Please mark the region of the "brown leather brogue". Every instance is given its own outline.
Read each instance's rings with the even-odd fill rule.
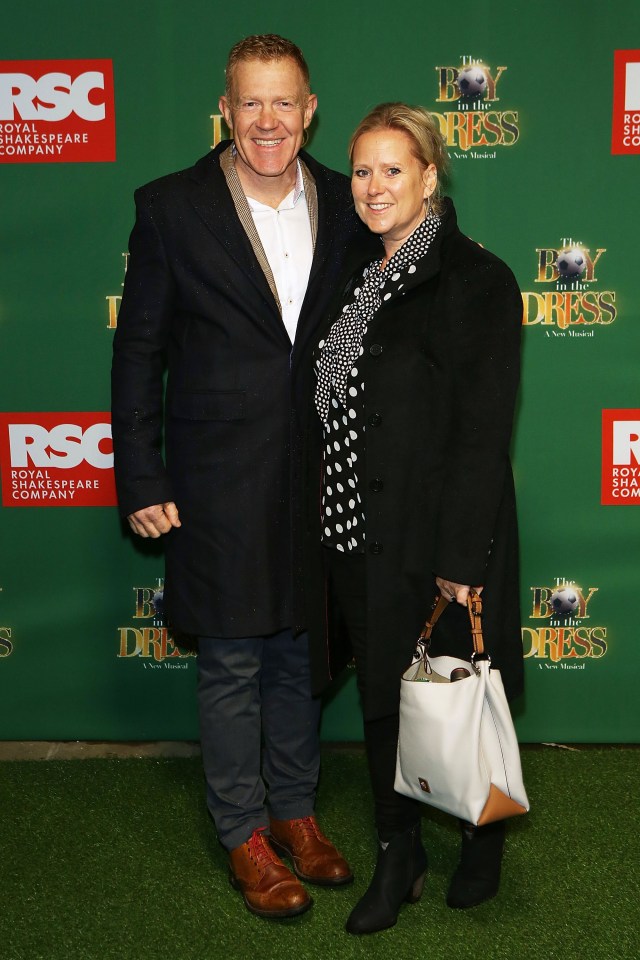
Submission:
[[[276,854],[262,828],[254,831],[248,841],[230,852],[230,881],[233,887],[241,891],[246,906],[253,913],[264,918],[280,918],[296,916],[305,912],[312,904],[312,900],[300,882],[282,862]]]
[[[353,880],[353,875],[347,862],[335,847],[319,829],[315,816],[310,816],[304,818],[288,820],[270,820],[271,841],[273,847],[280,856],[290,859],[295,873],[298,877],[311,883],[327,886],[335,886],[347,884]]]

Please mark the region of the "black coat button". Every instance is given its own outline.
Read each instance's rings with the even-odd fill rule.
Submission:
[[[378,356],[382,353],[383,349],[382,345],[377,343],[373,343],[369,348],[370,355],[374,356]]]
[[[371,492],[380,492],[383,490],[384,486],[383,480],[379,478],[375,478],[370,481],[369,485]]]
[[[373,413],[369,418],[369,424],[372,428],[380,425],[382,421],[382,415],[378,413]]]
[[[374,542],[369,545],[369,553],[376,555],[383,553],[383,544],[376,542]]]

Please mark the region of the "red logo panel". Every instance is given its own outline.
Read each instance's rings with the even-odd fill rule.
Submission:
[[[602,488],[601,503],[607,505],[640,505],[640,409],[611,409],[602,411]]]
[[[11,163],[42,162],[79,162],[112,161],[116,160],[115,141],[115,111],[112,60],[87,60],[0,61],[0,162]]]
[[[616,50],[614,54],[613,114],[612,123],[612,154],[640,154],[640,50]]]
[[[107,413],[75,413],[0,413],[0,471],[2,482],[2,501],[4,506],[22,507],[45,506],[113,506],[117,503],[113,470],[113,452],[110,417]]]

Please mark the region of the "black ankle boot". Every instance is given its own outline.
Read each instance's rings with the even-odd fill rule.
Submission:
[[[495,896],[499,890],[501,866],[505,833],[505,822],[501,821],[480,827],[460,821],[462,844],[460,861],[451,881],[446,901],[448,906],[454,908],[466,908],[475,906]]]
[[[346,931],[352,934],[363,934],[376,932],[395,925],[402,902],[416,903],[421,897],[427,865],[427,857],[420,839],[420,822],[408,830],[392,838],[385,847],[380,846],[373,878],[368,889],[356,906],[347,920]]]

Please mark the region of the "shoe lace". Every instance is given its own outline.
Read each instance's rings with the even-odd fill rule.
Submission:
[[[301,818],[295,821],[303,835],[310,835],[316,837],[318,840],[328,842],[326,838],[319,828],[314,816],[306,816],[308,817]]]
[[[255,830],[247,842],[249,850],[249,855],[259,868],[267,865],[275,860],[275,855],[270,847],[264,834],[266,828],[262,827]]]

